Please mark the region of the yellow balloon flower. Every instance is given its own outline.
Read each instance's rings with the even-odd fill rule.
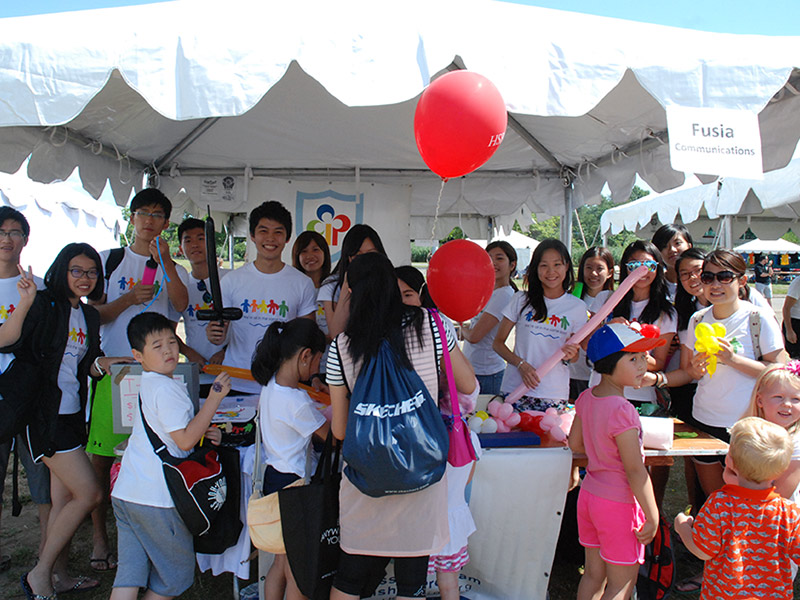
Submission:
[[[717,360],[716,355],[721,348],[718,338],[722,338],[727,334],[726,329],[723,325],[718,323],[710,324],[700,322],[695,329],[695,337],[696,339],[694,347],[697,352],[706,354],[709,356],[707,370],[710,378],[716,372]]]

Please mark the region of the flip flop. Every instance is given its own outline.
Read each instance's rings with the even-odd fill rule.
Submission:
[[[57,595],[55,591],[49,595],[34,594],[32,589],[27,578],[29,573],[25,572],[20,578],[20,583],[23,591],[27,600],[57,600]]]
[[[55,590],[57,594],[62,595],[87,591],[97,588],[100,584],[100,582],[86,576],[80,575],[75,578],[76,581],[74,585],[69,588],[61,590]]]
[[[114,552],[109,552],[105,558],[98,558],[90,557],[90,568],[96,572],[105,572],[113,570],[117,568],[117,560],[111,560],[116,558]],[[94,566],[95,564],[104,565],[101,567]]]
[[[685,579],[676,584],[674,588],[674,593],[681,595],[686,595],[699,593],[702,589],[702,574],[699,574]]]

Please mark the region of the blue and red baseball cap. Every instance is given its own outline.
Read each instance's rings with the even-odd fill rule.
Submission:
[[[626,325],[622,323],[613,323],[605,325],[595,332],[590,339],[587,348],[587,357],[593,363],[619,351],[630,352],[644,352],[666,344],[666,341],[660,338],[660,331],[658,327],[649,324],[641,325],[637,323]]]

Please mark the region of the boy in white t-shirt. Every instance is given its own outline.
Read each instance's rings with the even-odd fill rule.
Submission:
[[[215,445],[219,444],[222,432],[209,426],[214,413],[230,389],[230,377],[224,372],[217,377],[207,399],[196,415],[185,386],[172,378],[179,359],[179,346],[170,321],[158,313],[145,312],[133,318],[127,328],[132,353],[143,369],[140,387],[141,411],[135,411],[133,430],[123,457],[120,473],[112,494],[112,499],[118,532],[118,549],[119,563],[110,600],[136,600],[140,586],[147,589],[145,596],[167,599],[181,594],[193,584],[195,559],[193,538],[177,511],[165,481],[161,461],[150,442],[142,421],[142,413],[150,427],[165,445],[172,456],[184,459],[203,437]]]
[[[30,226],[24,215],[11,207],[0,207],[0,326],[7,320],[20,298],[17,283],[20,278],[19,266],[22,250],[27,244],[30,234]],[[43,463],[33,463],[27,444],[20,433],[16,439],[22,442],[17,444],[20,459],[25,469],[32,499],[37,506],[40,525],[40,549],[43,545],[51,506],[50,501],[49,470]],[[12,441],[0,444],[0,472],[4,480],[12,448]],[[0,354],[0,372],[4,371],[14,359],[14,354]],[[0,554],[0,571],[6,571],[11,565],[11,556]],[[59,580],[66,577],[66,560],[58,560],[55,569],[60,572]],[[2,513],[2,499],[4,484],[0,482],[0,516]],[[42,289],[44,285],[42,280],[36,276],[35,281],[37,288]]]
[[[281,258],[282,252],[290,237],[292,228],[292,217],[288,210],[277,201],[268,201],[255,208],[249,215],[250,239],[255,244],[257,255],[255,261],[230,272],[221,283],[223,306],[241,307],[244,316],[239,321],[211,322],[205,330],[209,341],[219,346],[227,344],[224,363],[233,367],[250,369],[254,351],[270,324],[275,321],[288,321],[298,317],[315,319],[316,306],[316,290],[311,279],[296,269],[284,263]],[[242,379],[233,379],[233,387],[238,393],[259,394],[262,387],[254,381]]]
[[[127,340],[126,329],[131,319],[143,311],[157,312],[177,323],[180,311],[186,308],[188,300],[187,291],[179,274],[184,269],[172,260],[167,242],[159,237],[168,226],[172,205],[164,194],[157,189],[148,188],[136,194],[131,201],[131,223],[134,229],[134,242],[125,248],[100,252],[106,279],[106,294],[96,306],[101,318],[101,349],[106,356],[130,356],[131,348]],[[106,376],[97,385],[92,394],[89,437],[86,448],[105,493],[103,503],[92,513],[93,529],[93,549],[90,559],[91,567],[98,572],[114,569],[116,561],[109,547],[107,533],[105,529],[110,469],[115,459],[114,448],[126,439],[127,435],[114,434],[111,404],[111,376]],[[157,264],[153,285],[145,285],[143,281],[146,264],[151,257]]]
[[[209,322],[197,319],[197,311],[212,308],[212,300],[208,260],[206,248],[205,223],[199,219],[191,217],[186,219],[179,225],[177,233],[182,254],[190,262],[191,272],[181,271],[180,276],[187,290],[189,300],[187,308],[181,313],[184,322],[185,340],[178,338],[181,352],[189,361],[204,365],[209,363],[221,364],[225,355],[225,350],[213,344],[208,340],[205,330]],[[200,397],[207,397],[209,384],[215,379],[212,375],[200,373]],[[223,269],[218,269],[220,280],[230,271]]]

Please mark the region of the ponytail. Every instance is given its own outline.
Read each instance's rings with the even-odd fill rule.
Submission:
[[[305,348],[309,348],[313,353],[324,352],[326,344],[325,335],[319,328],[314,320],[303,318],[297,318],[287,322],[275,321],[268,328],[264,336],[257,346],[255,350],[251,366],[251,372],[255,380],[263,386],[267,385],[284,361],[288,360]]]

